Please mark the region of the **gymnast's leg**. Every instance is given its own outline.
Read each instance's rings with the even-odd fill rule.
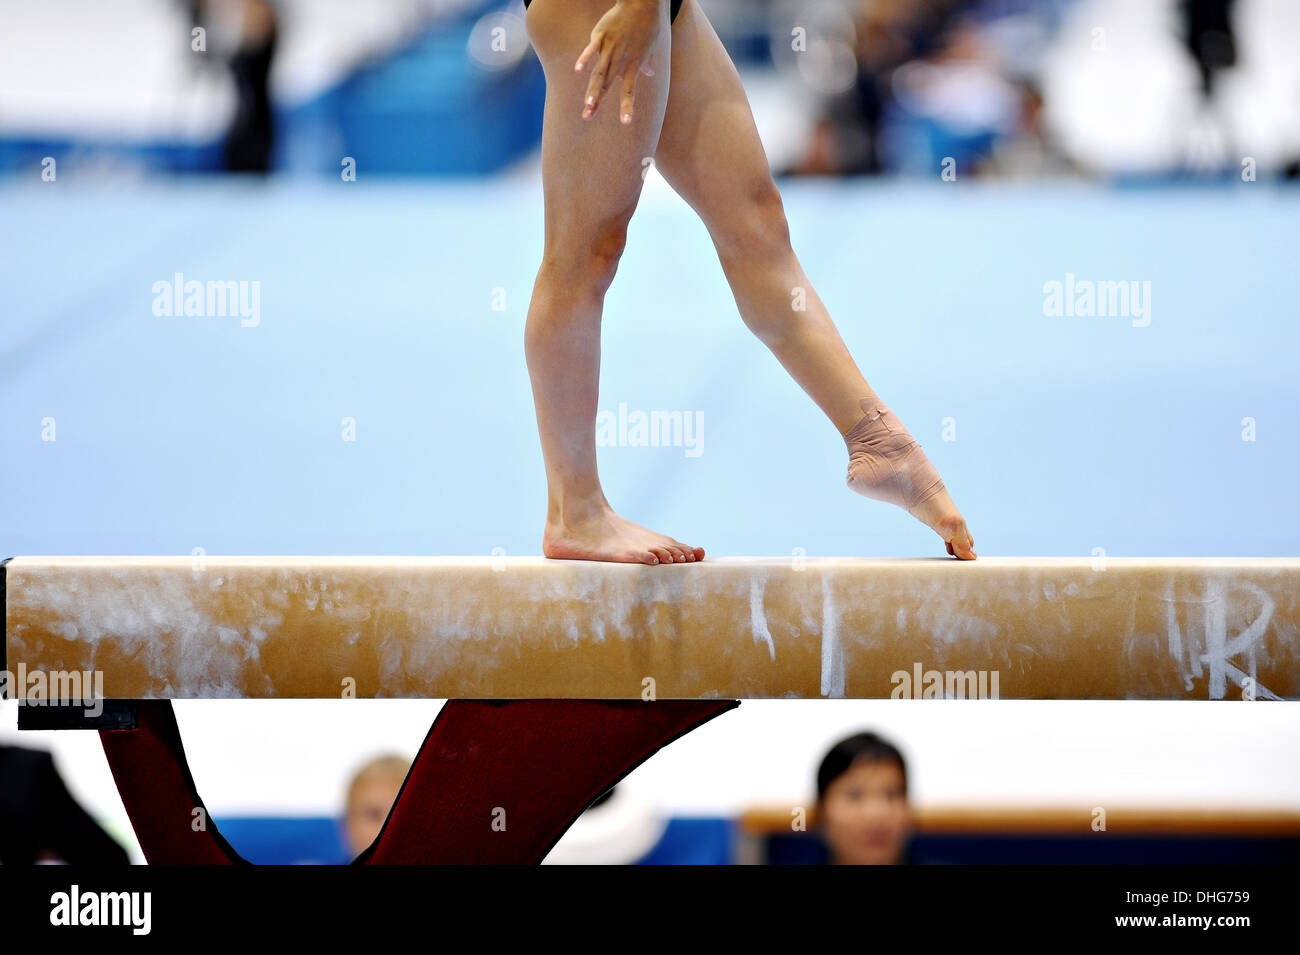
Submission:
[[[624,247],[627,227],[642,191],[643,160],[653,156],[663,120],[669,82],[671,34],[668,2],[659,6],[660,28],[651,56],[654,75],[637,74],[631,123],[621,123],[621,80],[614,74],[609,90],[588,119],[581,114],[595,62],[576,72],[574,66],[590,41],[594,25],[614,7],[613,0],[531,0],[526,15],[527,31],[547,77],[542,143],[545,233],[543,259],[535,282],[525,330],[525,343],[548,482],[548,510],[542,549],[547,557],[648,563],[688,562],[704,558],[704,551],[631,522],[616,514],[604,496],[597,473],[595,439],[603,301]]]
[[[655,155],[655,167],[701,217],[711,236],[744,321],[832,421],[844,438],[849,454],[848,485],[866,496],[900,505],[940,535],[950,554],[965,559],[975,559],[974,541],[961,515],[920,446],[865,381],[791,247],[782,201],[756,130],[745,92],[732,62],[696,0],[685,0],[673,29],[671,56],[671,81],[666,112]],[[793,307],[801,297],[804,309]]]

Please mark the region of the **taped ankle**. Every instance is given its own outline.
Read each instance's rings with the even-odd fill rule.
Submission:
[[[879,399],[872,397],[859,400],[865,415],[844,437],[850,454],[846,482],[851,489],[869,498],[884,501],[910,510],[944,489],[943,483],[936,469],[925,454],[920,444],[906,429],[899,418]]]

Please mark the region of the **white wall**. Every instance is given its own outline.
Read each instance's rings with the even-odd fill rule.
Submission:
[[[1047,120],[1070,154],[1101,172],[1150,172],[1205,154],[1227,159],[1234,168],[1243,156],[1253,157],[1262,170],[1275,168],[1300,152],[1300,58],[1295,55],[1300,36],[1300,5],[1293,0],[1241,0],[1235,14],[1239,65],[1224,74],[1215,107],[1220,120],[1213,122],[1199,101],[1199,79],[1193,62],[1179,38],[1178,10],[1173,0],[1082,0],[1069,11],[1055,44],[1044,59]],[[1223,142],[1224,129],[1229,131],[1230,141]]]
[[[0,135],[44,135],[135,140],[209,140],[227,128],[234,94],[221,59],[240,34],[238,2],[210,3],[206,55],[190,51],[190,25],[184,4],[169,0],[0,0]],[[470,0],[276,0],[281,19],[280,38],[272,74],[272,92],[282,104],[297,104],[321,93],[359,65],[413,39],[430,19],[456,12]]]

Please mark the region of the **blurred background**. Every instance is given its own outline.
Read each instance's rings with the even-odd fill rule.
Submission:
[[[931,176],[946,157],[959,175],[999,177],[1232,175],[1248,156],[1260,176],[1296,175],[1300,149],[1300,66],[1294,55],[1300,12],[1289,0],[702,0],[702,5],[741,71],[774,169],[782,173]],[[523,2],[495,0],[248,0],[59,0],[49,3],[4,0],[0,49],[0,168],[17,174],[52,156],[67,174],[106,176],[253,171],[335,178],[343,156],[354,156],[363,175],[480,176],[511,170],[535,179],[544,81],[523,27]]]
[[[11,554],[539,554],[546,491],[522,346],[524,319],[543,244],[539,143],[544,80],[514,0],[113,0],[0,0],[0,553]],[[1282,556],[1299,554],[1300,389],[1294,252],[1300,220],[1300,5],[1290,0],[698,0],[740,70],[803,263],[867,377],[927,447],[986,555]],[[839,740],[875,730],[904,754],[906,790],[866,776],[844,840],[911,848],[904,862],[1298,861],[1300,848],[1300,721],[1292,707],[1240,703],[750,701],[657,754],[565,836],[553,861],[813,862],[828,854],[816,818],[818,766]],[[905,515],[845,491],[843,441],[740,321],[703,225],[652,169],[605,309],[601,409],[608,416],[679,410],[699,423],[694,446],[602,442],[601,472],[610,501],[632,519],[724,555],[935,556],[942,546]],[[256,861],[337,862],[348,857],[348,832],[375,818],[437,711],[438,701],[182,701],[176,707],[200,791],[234,846]],[[140,859],[94,733],[15,733],[14,703],[0,704],[0,745],[49,751],[73,801]],[[1120,308],[1054,306],[1103,282],[1125,286]],[[0,759],[0,791],[12,794],[38,770]],[[15,832],[18,801],[0,799],[1,842]],[[208,291],[196,311],[183,304],[193,281]],[[898,762],[868,747],[865,766]]]

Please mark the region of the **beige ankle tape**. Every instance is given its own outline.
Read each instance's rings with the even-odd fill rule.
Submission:
[[[919,442],[904,428],[900,419],[879,399],[872,397],[859,400],[865,416],[844,437],[850,455],[846,482],[850,488],[869,498],[897,505],[909,510],[943,490],[944,485],[936,469],[925,454]]]

